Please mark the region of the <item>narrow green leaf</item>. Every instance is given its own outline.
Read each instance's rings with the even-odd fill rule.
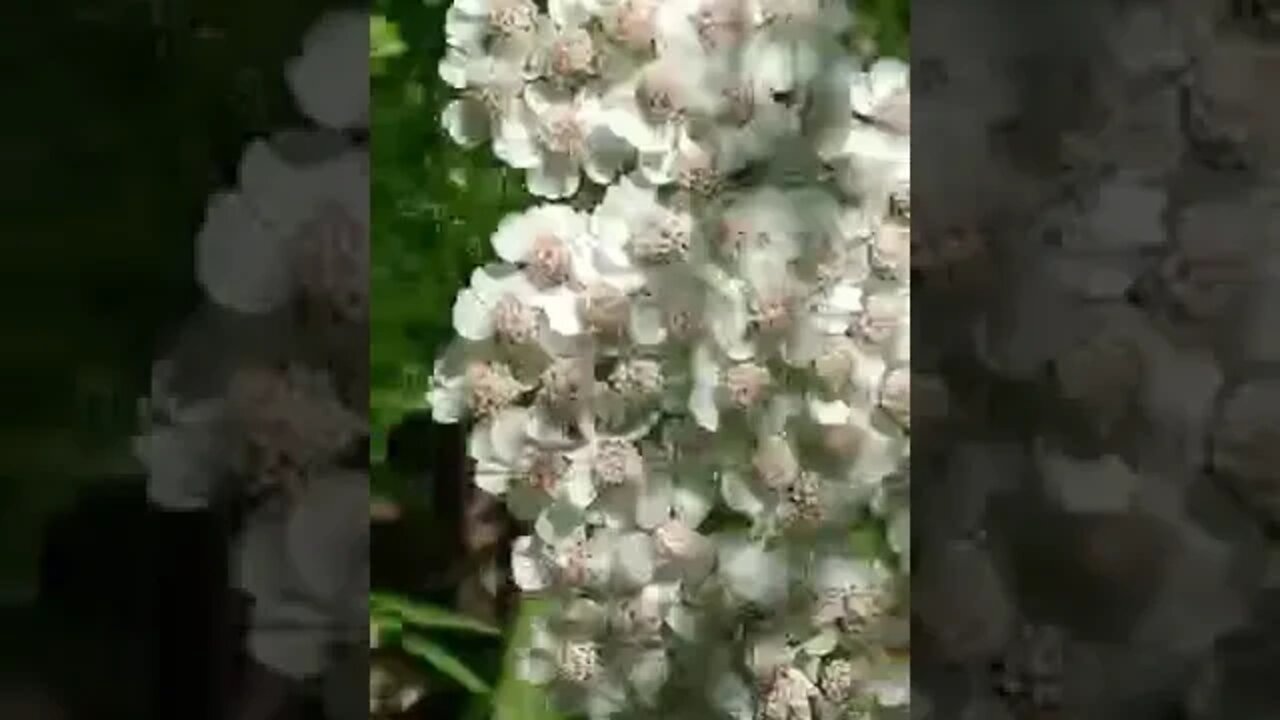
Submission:
[[[464,663],[441,645],[418,635],[407,634],[402,637],[400,645],[405,652],[424,661],[444,675],[450,678],[471,692],[479,694],[491,693],[491,687]]]
[[[530,642],[533,621],[547,611],[545,601],[526,599],[521,602],[518,616],[509,638],[503,662],[503,668],[494,697],[494,708],[491,720],[567,720],[564,716],[554,711],[550,698],[543,689],[520,679],[517,670],[519,651]]]
[[[394,614],[407,625],[421,629],[448,630],[495,636],[502,635],[500,630],[486,623],[453,611],[388,593],[374,592],[370,597],[373,613]]]

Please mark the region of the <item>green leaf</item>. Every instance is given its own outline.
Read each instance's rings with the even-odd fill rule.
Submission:
[[[397,57],[406,52],[408,48],[401,38],[397,24],[389,21],[384,16],[375,15],[371,18],[370,29],[370,37],[371,57],[382,60]]]
[[[869,519],[855,527],[850,536],[853,552],[861,557],[872,559],[883,559],[894,555],[887,541],[884,524],[878,519]]]
[[[489,694],[492,688],[463,662],[442,646],[419,635],[408,634],[403,636],[400,645],[405,652],[424,661],[441,673],[450,678],[471,692],[478,694]]]
[[[465,632],[491,636],[501,636],[501,630],[488,624],[453,611],[388,593],[375,592],[370,595],[372,613],[387,614],[396,616],[407,625],[419,629],[444,630]]]
[[[371,646],[376,637],[378,645],[389,645],[398,644],[404,630],[403,623],[398,617],[373,614],[370,619],[371,631]]]
[[[554,711],[549,695],[541,688],[520,679],[517,670],[519,651],[530,642],[534,620],[548,610],[545,601],[533,599],[523,599],[520,605],[519,612],[509,639],[503,662],[503,671],[494,695],[494,708],[491,720],[566,720],[564,716]]]

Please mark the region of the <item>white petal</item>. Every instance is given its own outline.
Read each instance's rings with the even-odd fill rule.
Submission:
[[[290,268],[288,254],[281,239],[266,228],[240,196],[232,194],[214,196],[211,201],[204,224],[196,238],[197,274],[200,283],[213,301],[229,309],[247,313],[263,313],[271,311],[283,304],[292,293]]]
[[[732,509],[749,517],[759,517],[764,511],[765,505],[747,479],[742,473],[731,470],[721,472],[721,492],[726,505]]]
[[[454,328],[459,335],[469,340],[482,340],[490,338],[494,331],[491,304],[473,288],[464,288],[457,296],[452,311]]]
[[[464,51],[456,47],[449,47],[446,51],[438,67],[438,73],[441,79],[450,87],[461,90],[467,87],[467,65],[470,59]],[[446,25],[449,21],[449,15],[446,15]]]
[[[633,340],[639,345],[657,345],[663,343],[667,336],[662,310],[657,304],[637,302],[631,305],[631,315],[630,332]]]
[[[645,704],[651,704],[657,701],[659,693],[665,685],[669,674],[669,663],[665,649],[657,649],[644,652],[634,660],[628,672],[630,683]]]
[[[728,543],[721,548],[719,566],[727,587],[739,598],[763,606],[772,606],[784,599],[787,593],[787,568],[785,559],[780,553],[767,551],[755,543],[740,541],[735,543]]]
[[[853,414],[853,409],[850,404],[842,400],[827,400],[817,396],[810,396],[807,403],[810,415],[814,421],[821,425],[843,425],[849,422]]]
[[[568,337],[580,335],[584,330],[579,311],[578,298],[568,287],[562,287],[547,292],[541,293],[534,302],[546,315],[550,328],[560,335]]]
[[[545,685],[549,683],[556,677],[557,671],[554,661],[543,653],[527,650],[523,650],[518,653],[516,661],[516,669],[518,677],[524,681],[536,685]]]
[[[498,257],[507,262],[516,263],[527,259],[535,241],[535,233],[529,222],[529,215],[523,214],[511,214],[501,220],[491,239],[491,243]]]
[[[578,165],[566,155],[556,154],[547,154],[541,162],[526,171],[526,184],[530,193],[538,197],[553,199],[567,198],[575,194],[581,185],[581,174]]]
[[[700,526],[715,506],[717,501],[714,489],[709,488],[708,483],[690,480],[682,480],[679,486],[675,489],[672,502],[675,516],[688,526],[695,529]]]
[[[477,461],[473,473],[473,480],[477,487],[491,495],[498,496],[504,495],[510,486],[512,472],[509,467],[489,461]]]
[[[369,111],[368,35],[369,17],[367,13],[351,11],[328,12],[309,29],[303,44],[303,53],[288,65],[286,73],[290,88],[299,107],[308,117],[327,127],[338,129],[367,127]]]
[[[494,135],[493,147],[495,155],[506,164],[515,169],[528,169],[536,167],[541,163],[543,158],[535,140],[521,120],[503,116],[499,122],[497,130]]]
[[[551,579],[547,568],[536,548],[534,538],[526,535],[516,539],[513,544],[511,565],[513,578],[519,588],[527,592],[537,592],[545,589],[550,586]]]
[[[561,480],[566,499],[577,508],[585,510],[598,498],[598,490],[593,480],[590,468],[583,463],[574,462],[571,466],[565,477]]]
[[[660,525],[670,518],[673,498],[673,491],[671,478],[664,473],[655,473],[650,475],[639,493],[636,511],[636,522],[638,526],[647,529],[652,529]]]
[[[490,445],[494,458],[510,467],[516,465],[522,457],[528,441],[527,429],[530,421],[530,411],[526,408],[510,408],[500,413],[489,425],[489,433]]]
[[[286,162],[269,141],[259,140],[250,144],[242,157],[238,170],[241,197],[245,200],[255,216],[280,237],[289,237],[314,211],[317,200],[317,175],[296,168]]]
[[[441,124],[455,143],[467,147],[474,147],[490,138],[489,118],[485,110],[477,103],[464,99],[451,101],[443,110],[441,116]]]
[[[652,539],[648,534],[639,532],[626,534],[617,540],[615,569],[619,572],[619,578],[624,582],[637,587],[645,585],[652,579],[656,562]]]
[[[287,524],[287,543],[289,561],[303,591],[313,600],[330,607],[344,603],[344,594],[353,591],[361,568],[368,559],[363,547],[368,531],[368,482],[362,474],[349,473],[334,476],[314,478],[292,509]]]

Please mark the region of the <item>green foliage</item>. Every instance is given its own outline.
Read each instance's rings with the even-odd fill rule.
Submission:
[[[373,206],[371,291],[372,299],[372,411],[374,460],[383,459],[387,434],[407,413],[423,408],[432,359],[452,334],[450,310],[456,289],[465,284],[473,268],[490,258],[487,240],[502,215],[528,204],[520,175],[506,171],[482,149],[471,151],[455,146],[440,127],[439,117],[450,91],[438,78],[436,67],[444,49],[444,5],[427,6],[415,0],[381,0],[371,31],[373,61],[372,98]]]
[[[432,359],[452,337],[451,308],[454,296],[475,268],[490,259],[487,240],[501,216],[528,204],[520,175],[505,171],[485,151],[457,148],[440,128],[439,117],[450,91],[438,79],[436,68],[444,49],[444,5],[427,6],[416,0],[379,0],[371,26],[372,157],[375,169],[371,191],[373,210],[371,270],[371,388],[372,460],[376,492],[395,503],[415,502],[412,481],[393,471],[386,455],[387,436],[410,413],[424,409]],[[489,696],[494,683],[459,648],[466,637],[488,638],[503,632],[450,611],[396,595],[374,593],[371,605],[372,623],[387,644],[416,659],[428,674],[443,677],[477,695],[466,716],[481,720],[497,712],[503,718],[540,720],[540,716],[510,711],[510,684],[505,671],[499,676],[497,696]],[[520,697],[523,704],[538,701]]]
[[[871,38],[878,54],[904,58],[909,57],[910,0],[862,0],[857,6],[859,22],[865,36]]]
[[[389,626],[393,623],[399,627],[409,627],[430,631],[454,631],[491,636],[501,635],[501,631],[485,623],[455,612],[391,593],[373,592],[370,597],[371,607],[375,617],[381,618]]]
[[[519,649],[527,645],[534,620],[545,612],[545,602],[534,599],[527,599],[522,602],[508,642],[501,679],[494,693],[494,709],[492,720],[563,720],[562,716],[553,710],[545,693],[535,686],[519,679],[516,668]]]

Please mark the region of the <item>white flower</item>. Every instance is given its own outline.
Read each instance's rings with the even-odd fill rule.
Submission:
[[[1167,241],[1163,221],[1167,198],[1162,190],[1139,179],[1119,176],[1099,188],[1095,204],[1089,216],[1092,237],[1098,248],[1140,248],[1162,245]]]
[[[521,520],[532,521],[552,502],[562,501],[584,510],[596,499],[597,491],[588,468],[574,462],[570,455],[556,448],[538,447],[529,434],[531,410],[515,407],[501,411],[489,422],[477,424],[472,432],[469,444],[469,456],[476,461],[474,476],[477,485],[490,494],[508,497],[511,510]]]
[[[524,100],[525,83],[518,66],[498,58],[486,57],[473,58],[462,54],[447,55],[440,69],[441,75],[451,84],[456,83],[465,91],[464,95],[446,105],[441,116],[442,125],[456,143],[465,146],[474,146],[491,139],[495,155],[511,167],[522,169],[534,168],[541,160],[534,129],[534,119]]]
[[[1076,459],[1049,448],[1041,441],[1036,448],[1036,460],[1048,491],[1070,512],[1093,513],[1122,512],[1132,507],[1142,479],[1117,455],[1107,455],[1095,460]]]
[[[623,177],[607,189],[604,197],[593,213],[591,220],[592,231],[599,241],[597,251],[598,265],[619,288],[630,291],[641,288],[652,276],[689,258],[696,231],[696,219],[685,210],[668,207],[658,202],[655,188],[630,177]]]
[[[441,77],[464,94],[443,118],[456,140],[478,144],[496,126],[495,154],[525,175],[533,194],[560,199],[580,194],[582,173],[605,190],[591,211],[547,204],[503,221],[492,241],[503,264],[480,270],[454,307],[459,340],[437,364],[430,399],[437,420],[476,419],[471,442],[477,482],[533,527],[512,549],[512,571],[522,590],[551,595],[554,605],[522,660],[524,676],[551,687],[558,705],[589,717],[696,717],[717,711],[736,720],[832,720],[907,704],[907,615],[900,605],[911,566],[910,451],[910,95],[906,63],[883,60],[864,70],[840,46],[852,14],[837,0],[552,0],[544,16],[523,0],[460,0],[450,12]],[[892,552],[874,560],[847,555],[848,528],[869,518]],[[713,532],[702,526],[724,508],[746,519],[748,529]],[[695,651],[700,662],[686,666],[673,651]]]
[[[1234,390],[1225,400],[1213,433],[1211,458],[1213,469],[1236,487],[1251,505],[1273,518],[1280,517],[1280,471],[1275,459],[1280,447],[1280,385],[1274,381],[1262,379],[1247,383]]]
[[[217,428],[225,412],[225,402],[219,399],[172,407],[165,421],[170,424],[153,426],[134,440],[134,452],[148,470],[147,492],[150,499],[163,507],[179,510],[202,508],[212,499],[220,476],[226,469],[221,459],[226,453],[225,440]]]
[[[492,416],[515,403],[518,398],[533,387],[529,382],[517,376],[516,370],[501,360],[491,360],[486,344],[455,341],[435,362],[430,389],[426,395],[435,420],[441,423],[458,423],[467,415],[483,418]]]
[[[815,621],[824,624],[840,621],[859,626],[871,625],[880,622],[891,601],[891,573],[877,562],[850,557],[829,555],[819,558],[814,565],[810,583],[817,600]]]
[[[605,122],[613,133],[627,142],[641,156],[641,167],[652,183],[664,184],[674,180],[674,170],[683,139],[687,139],[687,118],[712,115],[718,98],[706,89],[705,74],[709,71],[696,55],[689,53],[665,55],[633,71],[629,77],[610,89],[602,98]]]
[[[613,558],[612,537],[605,535],[591,535],[585,525],[576,525],[549,539],[538,536],[523,536],[515,540],[512,547],[512,571],[515,582],[523,591],[538,592],[557,587],[576,587],[603,586],[610,578]],[[552,535],[551,531],[543,529],[546,535]]]
[[[908,64],[895,58],[883,58],[878,60],[866,71],[852,76],[849,90],[851,110],[859,117],[880,122],[899,132],[909,132],[909,125],[902,125],[903,119],[909,122],[909,95],[910,84]],[[905,118],[897,116],[905,110],[908,114]]]
[[[369,530],[368,513],[368,477],[362,473],[331,471],[313,479],[291,511],[285,528],[288,557],[298,588],[315,602],[325,607],[361,610],[367,595],[369,564],[367,548]]]
[[[759,544],[740,537],[720,537],[718,564],[720,576],[726,588],[737,600],[763,607],[774,607],[784,600],[789,592],[789,575],[787,559],[780,551],[766,549]]]
[[[475,341],[495,339],[515,346],[540,343],[545,322],[550,329],[567,336],[581,332],[582,327],[576,306],[576,298],[569,288],[559,286],[544,290],[535,286],[528,276],[513,265],[498,264],[480,268],[473,272],[470,286],[459,294],[453,308],[454,327],[461,337]]]
[[[302,111],[314,120],[328,127],[339,129],[367,127],[369,120],[369,76],[367,69],[369,46],[369,15],[363,12],[343,11],[326,14],[308,32],[303,43],[302,53],[287,66],[286,74],[295,99]]]
[[[568,284],[572,281],[586,282],[593,279],[591,257],[595,242],[589,235],[588,219],[567,205],[542,204],[519,213],[510,214],[501,220],[492,238],[491,242],[497,255],[506,262],[519,265],[531,283],[541,289],[547,290]]]
[[[601,100],[588,91],[573,93],[558,90],[546,85],[532,85],[526,90],[525,98],[541,157],[539,162],[527,171],[527,184],[532,194],[547,198],[566,198],[576,193],[580,185],[582,172],[596,184],[606,185],[612,181],[632,154],[631,148],[608,128]]]
[[[478,50],[487,45],[500,56],[530,51],[537,37],[539,15],[537,6],[529,0],[456,0],[446,14],[445,36],[450,46],[470,50]]]
[[[283,239],[269,230],[250,204],[239,194],[225,193],[215,196],[211,201],[203,225],[196,239],[197,273],[200,283],[211,299],[227,308],[246,313],[264,313],[278,308],[292,293],[292,279],[288,261],[289,253]]]

